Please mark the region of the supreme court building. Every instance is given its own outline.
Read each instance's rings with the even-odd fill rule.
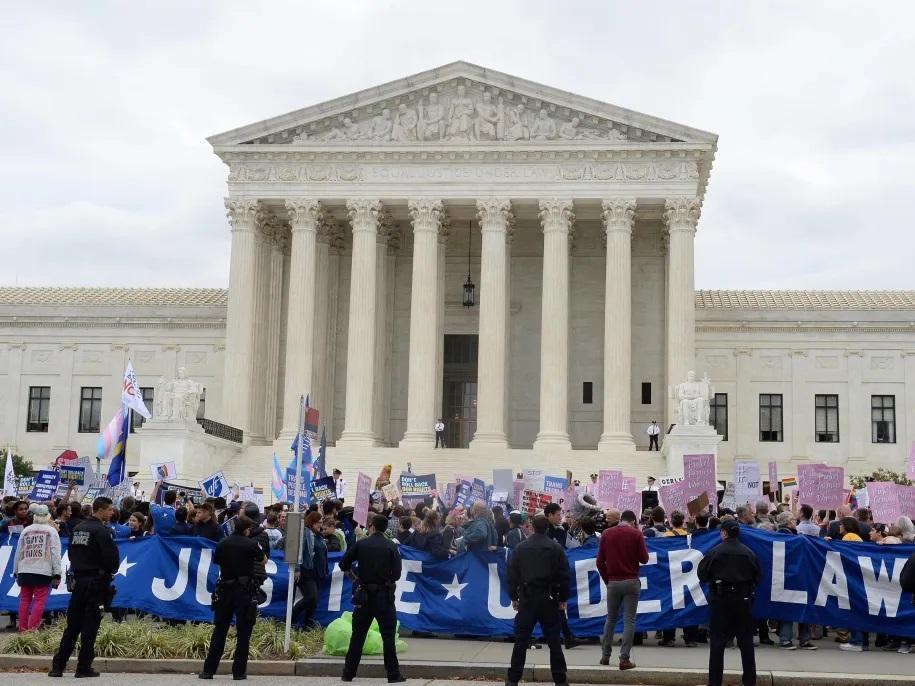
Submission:
[[[677,419],[668,389],[693,371],[710,376],[715,392],[710,419],[721,436],[719,472],[729,475],[734,457],[791,464],[811,460],[847,465],[854,474],[878,465],[901,469],[915,434],[915,297],[912,292],[694,291],[694,243],[718,136],[462,62],[458,62],[217,135],[208,139],[229,170],[226,207],[232,239],[229,289],[0,289],[0,440],[39,460],[62,446],[83,451],[96,437],[83,430],[85,388],[96,389],[103,422],[115,410],[122,365],[130,356],[152,403],[158,377],[172,379],[180,366],[205,388],[204,431],[152,423],[138,430],[129,454],[132,467],[178,456],[183,475],[194,478],[224,468],[228,477],[268,485],[274,449],[285,464],[297,425],[299,396],[306,393],[326,424],[330,466],[375,474],[383,463],[442,475],[486,473],[492,468],[537,466],[582,478],[599,467],[620,467],[633,474],[667,471],[657,453],[647,453],[646,427],[655,418],[665,429]],[[433,426],[442,417],[449,449],[433,451]],[[48,417],[33,416],[36,396]]]

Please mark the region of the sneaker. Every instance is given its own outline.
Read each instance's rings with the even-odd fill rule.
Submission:
[[[851,652],[863,652],[863,646],[847,643],[842,643],[839,645],[839,649],[844,651]]]
[[[784,650],[795,650],[798,648],[791,642],[786,642],[784,643],[779,643],[777,647]]]
[[[635,668],[636,664],[632,662],[628,658],[619,660],[619,669],[624,671],[625,670],[629,670]]]
[[[897,648],[897,653],[902,654],[910,654],[912,651],[911,645],[907,643],[901,643],[898,649]]]
[[[798,648],[805,650],[817,650],[818,646],[809,641],[798,644]]]

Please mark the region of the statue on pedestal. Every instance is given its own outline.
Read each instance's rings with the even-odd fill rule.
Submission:
[[[195,421],[203,386],[187,377],[185,367],[179,367],[177,371],[177,378],[166,382],[164,378],[160,376],[155,388],[154,407],[154,418],[167,421]]]
[[[678,424],[685,426],[707,426],[709,421],[710,401],[714,392],[707,374],[698,382],[695,378],[695,372],[691,370],[687,375],[687,381],[671,387],[671,396],[677,403],[679,415]]]

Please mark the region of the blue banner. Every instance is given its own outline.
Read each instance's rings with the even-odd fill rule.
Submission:
[[[915,546],[828,542],[816,538],[743,530],[740,538],[758,555],[764,576],[756,593],[755,617],[790,620],[903,636],[915,636],[915,611],[911,595],[900,592],[899,573]],[[467,553],[443,562],[414,549],[402,547],[403,574],[396,591],[398,618],[404,628],[437,633],[494,636],[511,634],[514,614],[505,590],[506,552]],[[118,592],[113,605],[147,611],[165,618],[211,621],[210,596],[219,572],[212,562],[213,542],[191,537],[154,537],[118,542],[122,562],[115,581]],[[715,533],[687,538],[648,539],[649,563],[641,567],[642,589],[637,618],[639,631],[707,624],[707,596],[695,573],[701,556],[720,541]],[[595,569],[595,548],[568,551],[571,579],[568,618],[575,636],[600,635],[606,614],[606,590]],[[337,567],[338,554],[330,554],[331,576],[321,587],[317,619],[325,625],[350,607],[350,582]],[[278,550],[268,562],[262,615],[279,619],[285,615],[287,569]],[[0,611],[17,611],[19,590],[11,576],[13,554],[18,537],[0,537]],[[48,610],[64,610],[69,598],[64,586],[51,592]]]

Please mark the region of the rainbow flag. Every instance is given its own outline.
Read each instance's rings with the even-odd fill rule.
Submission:
[[[798,483],[796,477],[792,476],[790,477],[786,477],[781,479],[782,487],[785,488],[797,487]]]

